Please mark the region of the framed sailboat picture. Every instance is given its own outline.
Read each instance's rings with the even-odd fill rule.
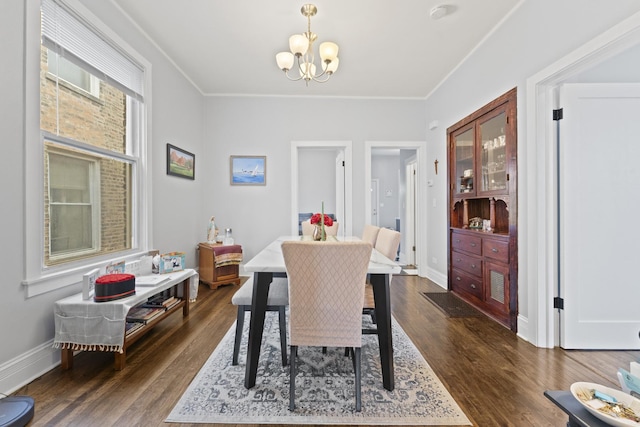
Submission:
[[[230,156],[230,181],[231,185],[266,185],[266,156]]]

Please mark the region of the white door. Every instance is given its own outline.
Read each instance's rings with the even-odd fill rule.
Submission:
[[[344,150],[338,150],[335,161],[335,170],[336,200],[335,204],[336,208],[336,218],[339,224],[346,224],[345,219],[345,161]],[[338,226],[338,235],[344,236],[345,230],[345,226]]]
[[[372,179],[371,182],[371,224],[379,227],[379,218],[378,214],[379,204],[379,179]]]
[[[415,246],[416,248],[416,228],[415,224],[416,212],[416,193],[417,161],[414,159],[407,163],[405,167],[406,197],[406,215],[404,231],[405,244],[404,245],[404,253],[407,265],[416,265]]]
[[[560,89],[560,105],[563,110],[563,117],[559,122],[559,256],[558,260],[560,291],[564,307],[560,312],[560,346],[567,349],[640,349],[640,285],[634,271],[637,265],[640,231],[634,220],[640,216],[640,199],[638,192],[640,181],[640,143],[637,126],[640,115],[640,84],[567,84]]]

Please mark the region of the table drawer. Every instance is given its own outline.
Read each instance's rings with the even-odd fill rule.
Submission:
[[[478,278],[468,275],[463,272],[459,270],[453,269],[452,272],[452,286],[453,290],[458,292],[462,292],[473,295],[479,299],[482,299],[483,294],[482,289],[482,279]]]
[[[452,260],[451,260],[453,268],[459,269],[478,277],[482,277],[482,262],[481,258],[469,255],[466,255],[460,252],[452,252]]]
[[[483,239],[483,246],[482,250],[485,257],[491,258],[505,263],[509,263],[509,242],[507,241],[491,239]]]
[[[482,240],[480,236],[473,236],[454,232],[452,235],[452,245],[453,249],[461,250],[467,252],[479,255],[481,255],[482,251]]]

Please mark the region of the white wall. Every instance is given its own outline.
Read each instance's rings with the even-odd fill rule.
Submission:
[[[321,211],[322,203],[324,200],[324,212],[328,214],[336,214],[336,178],[335,165],[337,153],[335,149],[302,148],[298,150],[298,166],[299,170],[298,177],[298,200],[299,212],[314,213]],[[337,218],[339,221],[344,222],[344,218]]]
[[[533,314],[528,312],[526,277],[529,241],[548,237],[527,235],[526,195],[528,182],[537,178],[526,174],[526,136],[524,85],[528,77],[640,9],[637,0],[617,0],[614,8],[607,0],[526,0],[435,92],[425,101],[310,98],[220,97],[203,98],[167,60],[108,1],[86,0],[82,3],[153,64],[153,125],[151,139],[153,146],[153,239],[158,250],[186,250],[188,266],[195,266],[194,245],[205,238],[209,217],[214,214],[220,227],[233,227],[235,240],[243,245],[247,260],[278,235],[290,233],[290,142],[303,140],[354,141],[354,234],[362,233],[364,195],[369,183],[364,182],[363,141],[424,140],[426,125],[437,119],[440,126],[426,133],[428,165],[439,160],[438,176],[430,166],[421,177],[428,208],[429,263],[433,256],[440,261],[427,268],[446,277],[447,242],[446,127],[513,87],[518,86],[519,187],[520,329],[526,337],[526,323]],[[5,56],[2,67],[0,110],[4,162],[0,172],[3,182],[0,215],[4,225],[0,255],[4,265],[0,309],[0,392],[7,392],[33,374],[45,371],[59,361],[59,354],[50,349],[53,336],[53,301],[80,290],[74,286],[26,300],[21,283],[25,256],[22,242],[26,207],[24,203],[24,86],[38,84],[37,78],[24,78],[24,6],[37,0],[4,0],[0,1],[0,38]],[[266,187],[229,186],[229,155],[268,155],[268,178]],[[196,154],[196,181],[190,181],[165,175],[165,143],[172,143]],[[426,180],[433,180],[433,187],[426,187]]]
[[[353,141],[353,234],[361,235],[363,225],[365,188],[364,175],[364,141],[388,140],[423,140],[426,123],[424,119],[423,101],[314,98],[211,97],[206,100],[205,115],[205,161],[210,165],[204,178],[210,184],[205,198],[201,222],[205,225],[209,215],[215,214],[219,226],[233,228],[236,242],[243,245],[244,258],[248,260],[279,235],[289,235],[291,228],[291,164],[290,153],[292,141]],[[266,155],[268,159],[267,185],[263,187],[254,186],[242,187],[229,185],[229,155]]]
[[[0,41],[5,56],[0,83],[0,124],[3,137],[3,166],[0,170],[2,181],[0,217],[4,226],[0,247],[0,254],[3,264],[2,297],[0,301],[0,368],[0,392],[6,393],[46,371],[59,362],[59,351],[54,351],[51,347],[54,334],[53,303],[57,300],[80,291],[79,285],[75,285],[27,299],[22,285],[25,257],[23,241],[24,226],[23,219],[29,206],[25,206],[24,163],[24,143],[38,143],[24,140],[25,108],[34,108],[37,116],[40,105],[25,105],[25,84],[36,90],[39,86],[39,70],[25,70],[25,10],[29,13],[29,20],[39,22],[39,0],[1,0],[0,5]],[[201,220],[202,200],[206,183],[201,172],[207,166],[203,161],[203,97],[150,42],[145,39],[113,6],[111,2],[84,0],[84,5],[152,64],[153,92],[151,109],[153,116],[151,133],[153,180],[153,206],[152,213],[154,246],[161,251],[181,250],[187,252],[187,266],[195,266],[195,244],[206,236],[206,222]],[[196,154],[196,181],[166,176],[165,143],[174,144]],[[26,39],[39,43],[39,28],[37,24],[26,29],[28,33]],[[29,49],[40,49],[38,44]],[[28,227],[39,227],[37,223]]]
[[[372,179],[379,179],[379,204],[378,208],[379,226],[389,228],[396,229],[396,218],[400,218],[400,211],[399,207],[400,193],[399,170],[404,175],[404,168],[400,166],[400,162],[399,149],[397,154],[393,155],[376,155],[374,150],[371,161],[371,173]]]
[[[623,0],[616,2],[615,7],[603,0],[585,2],[581,0],[538,0],[523,2],[506,21],[494,31],[438,89],[428,97],[425,110],[427,123],[437,120],[441,126],[426,133],[430,159],[438,158],[440,162],[440,170],[445,171],[444,160],[446,156],[446,128],[513,87],[518,87],[518,173],[519,293],[519,334],[528,339],[528,323],[537,321],[536,313],[529,313],[527,274],[527,257],[529,248],[537,240],[544,242],[554,236],[528,236],[527,229],[530,221],[536,219],[527,217],[526,195],[528,182],[537,178],[528,174],[526,168],[526,133],[527,129],[525,105],[526,78],[559,59],[640,9],[640,4],[634,0]],[[434,181],[434,187],[427,187],[427,200],[435,199],[438,207],[436,215],[430,215],[427,233],[429,237],[429,264],[433,255],[440,260],[447,260],[447,244],[446,215],[447,197],[445,172],[436,176],[430,167],[426,179]],[[446,264],[441,262],[428,267],[446,274]]]

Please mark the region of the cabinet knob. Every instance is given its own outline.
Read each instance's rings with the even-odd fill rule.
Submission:
[[[476,289],[476,285],[474,284],[470,284],[470,286],[472,289]]]
[[[491,252],[497,253],[498,251],[498,249],[494,248],[490,249],[493,251]]]
[[[476,247],[476,244],[475,243],[471,243],[470,246],[472,247]]]
[[[475,268],[474,269],[477,267],[475,266],[477,265],[473,264],[472,263],[471,268]]]
[[[460,262],[461,260],[462,259],[458,258],[457,257],[456,262]]]
[[[456,281],[461,281],[461,279],[458,275],[456,278]]]

